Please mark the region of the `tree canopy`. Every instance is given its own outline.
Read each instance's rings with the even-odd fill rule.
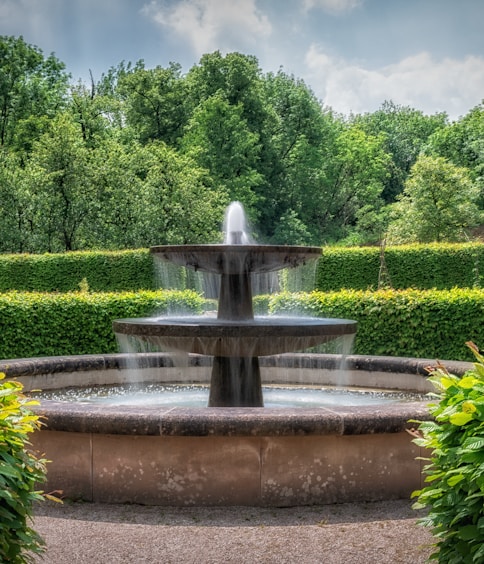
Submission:
[[[338,115],[320,101],[305,82],[283,71],[263,73],[255,57],[238,53],[209,53],[184,74],[178,63],[148,69],[143,61],[123,62],[107,70],[98,82],[72,84],[64,63],[17,37],[0,37],[0,252],[46,252],[92,248],[117,249],[162,244],[217,241],[225,207],[231,200],[241,200],[248,212],[253,230],[261,241],[285,244],[376,244],[389,230],[398,241],[457,239],[482,220],[484,197],[484,110],[482,104],[455,122],[450,122],[445,114],[425,115],[418,110],[385,101],[377,112],[346,117]],[[434,197],[434,208],[426,203]]]

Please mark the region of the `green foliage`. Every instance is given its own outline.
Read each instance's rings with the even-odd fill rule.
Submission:
[[[392,215],[387,234],[388,241],[394,243],[457,241],[468,240],[469,229],[478,225],[482,219],[482,214],[478,207],[479,188],[471,179],[468,169],[454,165],[442,157],[421,156],[416,161],[406,182],[404,190],[399,199],[393,206]]]
[[[247,207],[253,228],[262,241],[286,244],[375,244],[387,227],[392,204],[403,191],[411,192],[415,177],[424,192],[442,196],[432,212],[422,214],[414,191],[399,202],[400,227],[410,228],[412,240],[452,239],[460,237],[462,228],[474,222],[476,202],[481,212],[484,204],[482,147],[483,113],[481,105],[451,125],[443,113],[429,117],[414,109],[386,102],[374,113],[346,118],[323,106],[305,82],[283,72],[263,73],[256,58],[240,53],[207,53],[184,75],[178,63],[148,69],[143,61],[122,63],[106,72],[98,83],[68,85],[68,77],[63,64],[20,38],[0,37],[0,252],[55,252],[86,249],[124,249],[159,244],[202,243],[216,241],[227,201],[237,199]],[[436,164],[427,178],[416,169],[427,158]],[[400,240],[410,241],[408,231],[399,234]],[[431,220],[440,218],[437,231]],[[462,189],[451,190],[456,182]]]
[[[38,483],[45,481],[45,460],[37,458],[28,448],[30,434],[39,429],[40,425],[38,417],[29,411],[29,406],[39,402],[29,400],[22,393],[22,385],[13,381],[1,381],[0,386],[0,523],[0,561],[4,563],[20,564],[34,561],[32,554],[41,554],[44,549],[44,542],[35,530],[30,527],[34,502],[45,498],[35,489]],[[4,374],[0,372],[0,380],[4,379]]]
[[[21,152],[29,149],[33,140],[37,138],[50,118],[58,111],[64,109],[69,77],[65,71],[65,66],[52,55],[46,58],[38,48],[28,44],[20,37],[0,36],[0,147],[8,147]]]
[[[458,360],[469,360],[470,354],[466,347],[455,343],[465,343],[467,337],[477,342],[484,340],[484,291],[476,289],[454,289],[442,291],[397,290],[364,291],[348,290],[326,293],[318,292],[294,294],[282,294],[271,297],[269,309],[272,313],[298,313],[321,317],[335,317],[357,320],[358,326],[354,346],[354,354],[416,357],[432,359],[439,358]]]
[[[379,249],[375,247],[323,247],[322,256],[319,260],[316,275],[316,281],[315,285],[316,289],[323,291],[336,291],[345,288],[362,289],[375,288],[377,287],[380,256]]]
[[[177,291],[166,292],[143,291],[136,293],[132,292],[114,293],[92,293],[78,292],[59,294],[10,292],[0,295],[0,314],[3,326],[0,338],[0,358],[14,358],[79,354],[96,354],[117,352],[118,350],[111,324],[115,319],[185,311],[193,313],[201,313],[204,301],[198,294],[189,291],[181,292]]]
[[[125,291],[142,289],[151,290],[157,287],[153,257],[146,248],[127,251],[85,251],[40,255],[30,254],[0,255],[0,292],[8,290],[54,292],[79,291],[81,280],[86,279],[89,290],[95,292]],[[414,288],[425,289],[450,289],[454,287],[484,287],[484,245],[476,243],[460,244],[404,245],[385,248],[385,261],[392,287],[396,289]],[[377,289],[380,264],[380,250],[376,247],[325,247],[316,267],[316,281],[311,267],[306,268],[304,276],[308,283],[303,286],[287,285],[285,281],[299,278],[300,272],[288,271],[283,274],[284,290],[310,290],[315,287],[322,291],[335,291],[345,288],[364,289]],[[182,278],[191,272],[182,270]],[[181,282],[175,288],[185,287]]]
[[[431,528],[436,540],[436,552],[430,557],[443,564],[481,564],[484,560],[484,358],[473,343],[468,343],[477,360],[473,369],[460,378],[448,373],[444,366],[439,366],[429,378],[437,390],[436,401],[430,405],[430,411],[436,421],[419,422],[419,435],[414,441],[419,446],[431,451],[431,457],[426,459],[429,463],[424,468],[428,485],[412,494],[419,499],[413,506],[417,509],[427,508],[430,512],[419,522]]]
[[[119,73],[118,90],[124,102],[127,123],[143,144],[156,140],[174,144],[180,136],[187,119],[188,112],[186,107],[187,89],[185,82],[181,78],[181,66],[171,62],[166,70],[159,65],[152,69],[146,69],[143,61],[139,61],[134,68],[121,68]]]
[[[469,351],[464,347],[448,344],[464,342],[466,338],[484,341],[484,291],[477,289],[455,289],[446,291],[390,290],[373,292],[348,290],[329,293],[316,292],[257,296],[254,301],[254,310],[258,313],[300,313],[322,317],[337,317],[357,320],[358,328],[354,349],[355,354],[422,357],[427,358],[450,358],[456,360],[469,360]],[[0,357],[10,358],[72,354],[91,354],[117,352],[117,347],[112,328],[114,319],[184,311],[199,313],[208,308],[213,309],[213,304],[207,305],[202,297],[192,291],[149,291],[114,293],[77,292],[63,294],[27,293],[11,292],[0,295],[0,313],[4,326],[0,341]]]
[[[456,287],[484,287],[484,245],[477,243],[453,244],[441,243],[422,245],[417,244],[386,247],[384,251],[385,262],[392,288],[398,289],[413,288],[424,289],[450,289]],[[316,278],[316,289],[324,291],[336,291],[342,288],[364,290],[378,288],[378,278],[381,265],[380,249],[376,247],[324,247],[321,259],[319,260]]]
[[[79,290],[79,284],[85,279],[90,290],[94,292],[106,291],[108,292],[143,289],[151,290],[155,289],[153,259],[147,248],[130,251],[102,252],[98,251],[32,255],[23,254],[15,255],[0,255],[0,292],[12,290],[25,291],[54,292],[65,292]]]
[[[80,127],[74,121],[69,113],[57,113],[51,121],[47,130],[34,145],[29,163],[25,168],[25,184],[31,198],[31,204],[26,213],[31,230],[30,237],[31,251],[38,252],[44,250],[51,252],[79,249],[83,245],[79,239],[82,225],[88,221],[93,204],[95,193],[89,160],[89,153],[80,134]]]
[[[261,176],[257,171],[256,167],[260,150],[257,134],[251,132],[243,116],[243,105],[232,105],[219,93],[202,102],[194,113],[187,127],[187,132],[182,140],[182,150],[193,158],[198,165],[208,170],[220,192],[227,193],[226,202],[233,201],[243,201],[249,213],[254,210],[257,199],[253,189],[263,182]]]
[[[445,129],[446,123],[446,116],[442,113],[429,116],[424,114],[420,111],[409,107],[397,105],[390,101],[385,101],[376,112],[355,116],[354,121],[370,135],[383,136],[385,150],[391,157],[391,163],[383,192],[385,202],[390,203],[394,201],[397,195],[403,191],[404,185],[411,168],[431,136]]]
[[[457,121],[452,123],[446,127],[438,130],[430,137],[426,153],[446,158],[456,166],[467,168],[472,178],[480,187],[480,199],[481,209],[484,202],[484,102],[478,105]]]

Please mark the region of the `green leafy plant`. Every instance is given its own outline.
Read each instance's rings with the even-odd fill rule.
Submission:
[[[88,293],[89,291],[89,285],[88,281],[86,277],[84,277],[79,284],[78,283],[80,293]]]
[[[29,410],[29,406],[38,403],[29,399],[22,394],[22,384],[14,381],[2,381],[0,385],[0,524],[0,561],[6,563],[15,563],[34,562],[32,554],[41,554],[45,548],[43,540],[30,525],[34,501],[45,499],[44,495],[35,489],[38,483],[45,481],[46,460],[37,458],[28,448],[28,435],[39,429],[40,423],[38,417]],[[6,376],[0,372],[0,381]]]
[[[431,451],[431,457],[426,459],[429,463],[423,468],[428,485],[412,494],[418,498],[414,505],[416,509],[429,508],[428,514],[420,520],[421,524],[431,527],[436,538],[436,550],[431,557],[441,563],[451,564],[484,563],[484,357],[473,343],[467,343],[477,360],[473,368],[461,377],[450,374],[440,363],[429,378],[438,391],[436,395],[438,402],[431,404],[430,411],[435,421],[419,422],[418,435],[413,442]]]
[[[384,256],[387,273],[391,279],[391,286],[396,289],[414,288],[419,289],[444,289],[481,287],[484,283],[484,274],[478,265],[484,261],[484,244],[477,242],[456,244],[450,243],[411,244],[385,247]],[[381,264],[381,250],[377,247],[324,247],[317,267],[316,278],[316,289],[323,291],[336,291],[344,288],[360,290],[374,289],[378,288],[379,272]]]
[[[118,351],[118,347],[112,327],[112,320],[129,317],[140,317],[168,313],[177,314],[183,312],[201,313],[204,302],[202,297],[192,291],[151,291],[108,293],[82,292],[77,291],[68,293],[28,293],[10,292],[0,295],[0,317],[2,321],[2,332],[0,336],[0,358],[19,358],[37,356],[80,354],[104,354]]]
[[[335,317],[357,320],[358,327],[353,350],[354,354],[394,356],[406,356],[432,359],[473,360],[472,354],[464,344],[468,339],[478,342],[484,341],[484,289],[455,288],[451,290],[391,290],[367,291],[345,290],[336,292],[288,293],[275,294],[270,297],[268,309],[270,313],[286,315],[303,314],[321,317]]]

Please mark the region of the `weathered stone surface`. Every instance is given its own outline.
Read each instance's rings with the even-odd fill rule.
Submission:
[[[422,420],[429,417],[425,403],[399,403],[364,407],[300,408],[165,408],[130,406],[116,407],[47,401],[34,409],[45,418],[45,427],[33,436],[33,447],[49,460],[47,491],[61,489],[66,496],[88,500],[173,505],[297,505],[406,497],[421,486],[421,461],[416,458],[423,454],[412,442],[412,438],[406,431],[412,419]],[[33,388],[46,369],[63,382],[66,368],[70,379],[77,367],[81,381],[87,374],[108,371],[122,374],[128,360],[126,356],[109,355],[55,359],[36,359],[5,361],[0,368],[31,379]],[[391,379],[407,376],[421,364],[417,362],[390,363],[385,359],[349,357],[349,364],[360,368],[362,381],[375,370],[379,374],[388,374]],[[161,355],[143,355],[142,361],[148,372],[154,364],[164,370],[171,363]],[[304,355],[295,363],[306,368],[320,366],[315,355]],[[325,356],[324,362],[330,367],[335,365],[334,358]],[[461,373],[470,367],[469,363],[458,363]],[[193,364],[205,363],[203,357],[194,357]],[[272,359],[263,359],[265,364],[271,364]],[[287,357],[283,363],[296,362]],[[419,381],[423,375],[412,375]]]

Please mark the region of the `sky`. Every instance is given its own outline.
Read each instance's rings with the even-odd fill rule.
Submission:
[[[166,66],[171,62],[179,63],[185,73],[205,54],[218,50],[223,54],[235,51],[256,56],[263,72],[283,71],[304,80],[323,104],[342,114],[374,112],[386,101],[420,110],[426,114],[446,112],[451,120],[458,119],[484,100],[484,0],[0,0],[0,35],[22,36],[26,42],[40,48],[46,56],[52,53],[64,63],[74,82],[81,80],[89,84],[90,71],[96,81],[110,68],[122,62],[144,60],[146,67]]]

